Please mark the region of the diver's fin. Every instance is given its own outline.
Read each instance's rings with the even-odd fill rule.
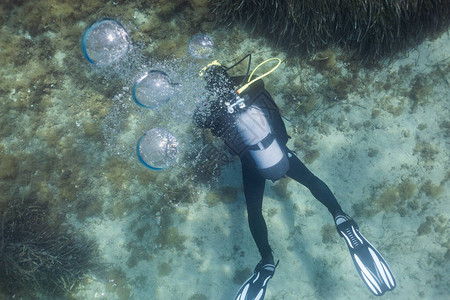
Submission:
[[[366,285],[374,295],[379,296],[383,295],[385,292],[393,290],[396,285],[396,281],[385,260],[381,255],[359,231],[356,222],[344,213],[341,213],[335,217],[336,226],[340,235],[344,237],[354,263],[359,275]]]
[[[263,300],[265,296],[268,281],[273,277],[275,270],[278,265],[279,261],[274,265],[272,260],[272,263],[264,263],[261,261],[255,268],[253,275],[245,281],[245,282],[241,287],[235,297],[235,300]]]

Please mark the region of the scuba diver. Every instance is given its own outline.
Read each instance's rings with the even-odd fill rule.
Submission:
[[[338,232],[345,240],[359,275],[366,285],[374,295],[381,295],[395,288],[396,284],[394,277],[384,259],[359,231],[358,226],[354,220],[344,212],[333,194],[326,184],[312,173],[286,144],[289,138],[284,123],[277,106],[269,93],[264,87],[262,78],[276,69],[282,61],[277,58],[270,59],[257,66],[249,76],[252,55],[248,54],[234,65],[226,68],[216,61],[205,67],[199,74],[206,80],[207,99],[196,110],[193,117],[194,122],[198,127],[210,129],[213,135],[222,138],[231,153],[239,156],[242,164],[242,176],[250,230],[262,258],[256,266],[253,273],[241,287],[234,299],[239,300],[264,299],[268,282],[273,276],[279,261],[275,263],[271,248],[268,241],[268,231],[262,212],[262,205],[266,179],[274,181],[287,176],[307,187],[315,198],[325,206],[333,217]],[[227,72],[240,63],[248,57],[247,75],[232,77]],[[258,68],[265,63],[277,59],[279,64],[268,72],[252,80],[253,75]]]

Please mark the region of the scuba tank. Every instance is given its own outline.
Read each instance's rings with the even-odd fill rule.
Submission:
[[[283,177],[287,172],[289,168],[289,162],[285,152],[281,147],[263,111],[259,107],[252,105],[236,115],[236,129],[239,136],[239,140],[245,145],[254,162],[257,169],[263,178],[274,181]]]

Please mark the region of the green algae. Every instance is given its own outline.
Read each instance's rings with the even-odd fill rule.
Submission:
[[[143,240],[144,239],[144,235],[152,229],[150,224],[143,224],[138,228],[134,231],[134,232],[136,236],[139,240]]]
[[[371,117],[374,119],[378,117],[380,115],[381,111],[379,108],[376,108],[372,110]]]
[[[327,89],[323,91],[326,92],[326,99],[330,102],[344,100],[348,98],[348,94],[352,92],[354,87],[357,83],[357,79],[352,75],[348,76],[338,76],[330,78],[329,85]]]
[[[89,271],[99,268],[97,257],[97,245],[95,241],[89,239],[73,227],[66,224],[64,212],[56,210],[49,202],[41,203],[34,198],[19,200],[11,200],[0,204],[0,208],[2,212],[0,226],[1,235],[0,262],[2,266],[0,270],[1,293],[6,292],[9,296],[27,299],[32,298],[39,294],[43,297],[67,298]]]
[[[445,137],[448,138],[450,137],[450,121],[445,120],[441,122],[439,126],[443,131]]]
[[[205,197],[207,205],[211,207],[212,207],[220,203],[231,203],[235,202],[238,198],[238,194],[240,190],[239,188],[228,186],[224,186],[220,187],[220,186],[208,191],[208,192]]]
[[[371,157],[372,158],[377,156],[379,152],[378,149],[374,148],[369,148],[368,151],[368,157]]]
[[[179,251],[185,250],[184,242],[186,241],[187,237],[180,234],[177,228],[173,226],[166,228],[161,228],[161,229],[157,237],[156,236],[155,243],[156,243],[163,249],[171,249],[169,248],[175,249]]]
[[[267,213],[267,217],[270,218],[271,218],[277,215],[278,213],[278,209],[272,208],[268,210]]]
[[[306,151],[303,157],[304,162],[308,164],[310,164],[314,162],[318,157],[319,159],[320,153],[318,149],[308,149],[310,150]]]
[[[391,186],[393,187],[389,187],[383,191],[383,193],[377,198],[375,203],[380,207],[381,207],[386,211],[392,210],[392,207],[398,205],[401,198],[400,199],[398,188],[397,186]]]
[[[271,186],[271,188],[280,199],[281,200],[285,199],[289,199],[291,197],[292,193],[288,188],[288,185],[291,180],[292,179],[287,178],[283,178],[279,180],[276,183]]]
[[[430,233],[432,229],[433,221],[434,223],[433,217],[429,216],[427,216],[425,222],[421,223],[417,229],[417,234],[420,235],[425,235]]]
[[[338,235],[336,233],[336,229],[334,225],[328,224],[326,224],[322,226],[321,231],[322,238],[322,242],[326,244],[334,244],[336,243],[338,239]]]
[[[131,250],[129,258],[127,261],[126,265],[130,268],[134,268],[134,267],[138,266],[139,263],[145,261],[149,262],[154,260],[154,256],[149,249],[145,248],[147,247],[138,246],[132,245],[134,246],[128,245],[128,249]],[[134,243],[129,243],[132,244],[136,244]]]
[[[128,216],[130,212],[131,212],[136,209],[135,205],[132,201],[125,199],[118,198],[114,198],[108,201],[108,206],[105,210],[106,215],[112,219],[122,219]]]
[[[13,155],[9,154],[1,154],[0,152],[0,179],[15,179],[18,173],[18,168],[19,158]]]
[[[382,211],[386,212],[390,212],[394,211],[398,212],[401,216],[405,216],[420,208],[421,206],[415,198],[419,189],[417,184],[413,178],[406,178],[398,184],[387,186],[382,185],[373,187],[372,196],[364,202],[356,203],[352,207],[356,213],[366,216],[372,216]]]
[[[203,294],[195,294],[191,296],[187,299],[190,300],[208,300],[209,298]]]
[[[411,100],[412,100],[411,109],[413,112],[420,105],[422,105],[428,101],[429,96],[432,90],[432,89],[429,82],[428,81],[426,76],[422,74],[417,74],[414,78],[411,83],[411,88],[408,95]]]
[[[424,193],[425,193],[425,195],[433,198],[434,199],[438,198],[440,196],[444,193],[445,189],[444,185],[443,184],[437,185],[433,184],[432,181],[433,180],[426,180],[424,184],[420,186],[420,191]]]
[[[167,276],[171,273],[172,269],[170,264],[167,262],[163,262],[159,264],[158,265],[157,267],[158,271],[158,275],[161,277]]]
[[[406,99],[403,97],[398,97],[386,96],[381,99],[379,103],[380,104],[380,108],[389,113],[393,116],[396,117],[400,116],[404,111],[406,102]]]
[[[441,214],[440,215],[434,216],[426,216],[425,221],[420,224],[417,230],[417,234],[420,235],[418,236],[431,234],[433,232],[440,235],[441,236],[445,236],[447,233],[449,229],[449,219],[448,217]],[[442,246],[447,248],[448,250],[448,241],[443,241]]]
[[[77,201],[75,205],[75,207],[77,215],[77,219],[81,221],[82,221],[89,217],[94,217],[100,215],[103,211],[103,204],[104,206],[103,200],[93,196],[89,197],[86,197]]]
[[[177,205],[181,203],[192,203],[198,200],[194,195],[195,195],[194,191],[195,187],[191,185],[185,184],[180,184],[175,181],[170,182],[169,180],[170,184],[164,184],[162,190],[164,193],[164,200],[162,201],[167,201],[168,203],[173,205]]]
[[[434,161],[436,157],[439,152],[434,145],[429,142],[425,141],[417,141],[415,146],[413,150],[413,155],[419,155],[422,160],[426,163],[430,163]]]
[[[417,188],[417,184],[415,184],[410,178],[407,179],[403,181],[397,186],[398,192],[400,199],[406,200],[410,199],[416,194]]]
[[[316,138],[313,136],[305,134],[300,138],[296,138],[294,141],[294,148],[301,150],[303,154],[302,159],[305,163],[310,164],[314,162],[320,155],[320,150],[313,147],[316,143]],[[326,120],[318,125],[318,130],[322,133],[327,133],[328,129]]]
[[[325,50],[320,52],[313,56],[310,61],[310,64],[315,67],[318,71],[322,72],[327,71],[333,71],[336,67],[337,62],[336,59],[336,52],[331,49],[327,49]]]
[[[132,291],[129,280],[126,275],[126,274],[122,269],[116,268],[110,268],[106,274],[108,281],[106,284],[106,291],[109,293],[113,293],[120,299],[130,299]]]

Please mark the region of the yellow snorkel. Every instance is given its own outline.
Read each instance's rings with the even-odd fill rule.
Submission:
[[[253,83],[260,79],[261,79],[268,75],[274,71],[280,66],[281,62],[282,62],[280,58],[271,58],[267,60],[266,60],[258,65],[252,72],[249,77],[248,82],[236,91],[239,95]],[[266,63],[271,62],[269,61],[276,60],[278,61],[277,65],[267,72],[260,76],[252,80],[251,79],[256,70],[260,67]]]
[[[248,79],[246,84],[245,84],[234,93],[234,103],[232,103],[228,101],[225,102],[225,104],[229,113],[233,113],[235,111],[235,107],[237,106],[242,109],[243,108],[245,108],[245,104],[244,100],[246,100],[239,95],[246,90],[249,86],[260,79],[261,79],[268,75],[277,69],[281,63],[281,59],[277,58],[271,58],[261,63],[253,70]],[[277,65],[267,72],[256,78],[252,80],[251,79],[256,70],[263,65],[268,62],[272,61],[273,60],[278,60],[278,61]]]
[[[239,95],[244,92],[247,88],[255,82],[265,77],[274,71],[279,67],[282,62],[280,58],[271,58],[266,60],[261,63],[255,68],[253,70],[248,78],[246,83],[238,89],[230,94],[229,100],[223,101],[229,113],[233,113],[236,107],[245,108],[244,98]],[[252,80],[254,73],[262,66],[267,63],[272,61],[277,61],[277,64],[271,69],[265,73],[257,77]],[[217,66],[222,67],[222,65],[216,60],[206,66],[198,73],[201,78],[210,67]],[[250,53],[242,59],[237,63],[231,67],[225,69],[224,68],[225,72],[229,70],[241,62],[247,57],[249,57],[249,66],[247,72],[247,76],[249,71],[251,58]]]

